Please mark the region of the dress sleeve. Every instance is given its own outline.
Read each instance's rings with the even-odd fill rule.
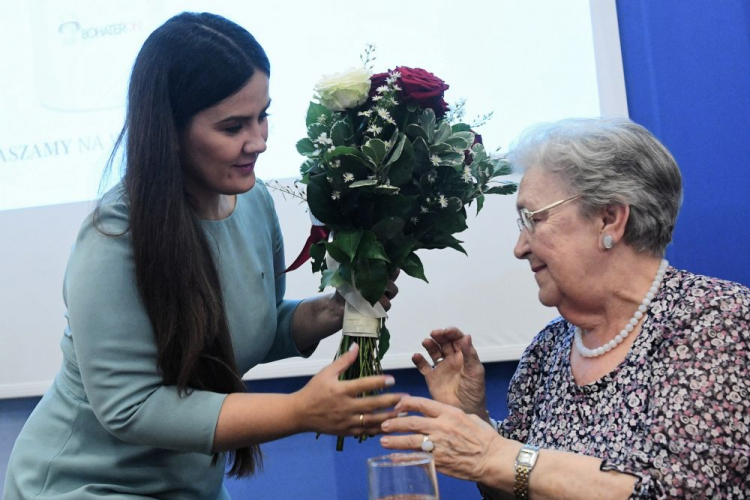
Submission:
[[[180,395],[174,386],[165,386],[157,366],[157,350],[150,322],[135,285],[134,262],[127,233],[116,236],[107,236],[96,230],[90,217],[82,227],[69,263],[64,284],[64,296],[68,310],[69,336],[73,344],[74,360],[80,373],[86,397],[101,425],[121,441],[181,451],[210,454],[213,447],[214,432],[225,394],[194,390],[187,395]],[[100,218],[109,232],[122,233],[127,227],[127,213],[104,207]]]
[[[269,216],[273,241],[273,264],[275,280],[277,319],[277,328],[275,338],[270,350],[262,362],[266,363],[290,357],[299,356],[309,357],[318,345],[316,344],[303,352],[299,351],[294,341],[291,325],[293,316],[301,300],[285,300],[286,284],[284,242],[277,215],[274,208],[274,202],[264,185],[258,183],[262,189],[270,211]]]
[[[750,413],[748,402],[750,383],[748,368],[750,317],[750,294],[738,293],[712,298],[706,297],[705,307],[685,308],[685,314],[670,326],[664,327],[663,342],[651,355],[656,357],[648,423],[642,436],[634,436],[633,441],[641,443],[617,460],[604,460],[601,470],[616,470],[638,477],[631,499],[680,498],[744,498],[748,476]]]

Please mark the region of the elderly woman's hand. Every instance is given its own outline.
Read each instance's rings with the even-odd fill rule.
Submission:
[[[409,416],[386,420],[382,425],[383,431],[388,434],[408,432],[412,434],[405,435],[389,435],[381,438],[381,445],[385,448],[397,450],[420,450],[426,436],[434,445],[432,453],[438,471],[451,476],[481,483],[485,476],[485,472],[490,469],[493,458],[499,455],[507,441],[498,434],[491,426],[475,415],[469,415],[456,408],[429,399],[416,397],[404,397],[394,409],[398,411],[416,411],[425,416]]]
[[[485,387],[485,370],[472,343],[471,336],[465,335],[456,327],[432,330],[430,337],[421,342],[432,360],[431,364],[420,354],[414,354],[412,361],[425,378],[431,395],[435,400],[458,408],[467,413],[476,414],[487,421]]]

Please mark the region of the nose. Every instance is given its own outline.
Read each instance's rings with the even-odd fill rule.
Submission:
[[[528,254],[530,254],[529,235],[528,229],[524,229],[520,231],[519,236],[513,251],[514,255],[517,259],[522,259],[527,258]]]
[[[243,146],[243,153],[251,155],[256,155],[264,152],[267,148],[267,128],[260,126],[249,127],[245,139]]]

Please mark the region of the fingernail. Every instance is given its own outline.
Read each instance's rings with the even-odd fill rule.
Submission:
[[[400,417],[404,417],[408,415],[408,412],[401,412],[396,416]]]
[[[387,387],[391,387],[395,385],[395,378],[391,376],[387,376],[385,380],[385,386]]]
[[[357,343],[355,342],[351,344],[348,350],[351,351],[355,350],[354,349],[357,345]]]
[[[388,437],[383,437],[380,439],[380,443],[383,445],[388,445],[390,440]]]
[[[387,429],[390,426],[390,422],[389,421],[385,421],[381,424],[381,428],[383,429]]]

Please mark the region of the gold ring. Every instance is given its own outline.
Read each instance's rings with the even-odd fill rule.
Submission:
[[[359,417],[360,425],[360,427],[364,427],[364,415],[362,412]]]

